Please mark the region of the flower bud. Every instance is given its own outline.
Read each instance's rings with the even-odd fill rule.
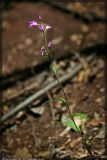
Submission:
[[[52,48],[53,44],[52,46],[52,42],[49,42],[48,44],[48,48]]]
[[[41,20],[41,16],[38,16],[38,19]]]

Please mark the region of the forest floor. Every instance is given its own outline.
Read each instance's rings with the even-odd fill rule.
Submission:
[[[44,43],[41,33],[36,29],[32,29],[28,28],[28,22],[32,20],[37,20],[38,15],[41,15],[45,23],[51,25],[52,27],[48,34],[49,40],[52,40],[54,48],[52,51],[52,55],[55,59],[54,63],[58,70],[58,76],[66,75],[68,71],[73,71],[78,64],[86,63],[86,56],[95,54],[95,56],[91,62],[77,74],[72,81],[72,77],[63,84],[69,103],[71,113],[84,112],[88,115],[88,121],[86,122],[79,120],[76,122],[82,127],[85,134],[92,140],[91,145],[92,151],[96,158],[97,159],[106,159],[105,150],[105,76],[104,72],[105,64],[104,58],[105,50],[104,52],[105,42],[105,30],[104,11],[105,11],[103,2],[89,2],[91,3],[74,2],[52,4],[44,2],[32,3],[20,3],[9,4],[3,11],[3,21],[2,25],[3,29],[2,36],[2,65],[2,72],[3,80],[0,87],[3,94],[2,99],[3,100],[2,107],[2,114],[4,115],[21,103],[30,96],[37,92],[53,81],[53,79],[48,69],[49,63],[46,64],[40,53],[40,49]],[[51,103],[42,107],[42,113],[40,106],[46,100],[53,97],[62,97],[63,95],[58,86],[57,86],[28,105],[22,110],[3,123],[1,130],[2,134],[2,149],[1,151],[2,157],[11,158],[9,159],[21,157],[20,158],[40,160],[57,160],[86,159],[90,159],[90,158],[86,150],[82,144],[80,136],[71,129],[67,131],[65,126],[55,121],[63,121],[68,115],[66,107],[63,103],[59,102]],[[77,52],[79,53],[79,57],[75,57]],[[83,45],[80,44],[83,39]]]

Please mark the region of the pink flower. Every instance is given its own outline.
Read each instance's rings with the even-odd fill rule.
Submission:
[[[52,42],[49,42],[48,45],[49,48],[53,47],[52,46]]]
[[[41,23],[40,25],[40,29],[43,33],[45,29],[43,25]]]
[[[45,47],[42,47],[40,51],[41,54],[43,55],[46,51]]]
[[[29,27],[34,27],[38,25],[39,24],[35,21],[29,21],[31,22],[27,22],[29,23]]]
[[[38,19],[41,20],[41,16],[38,16]]]

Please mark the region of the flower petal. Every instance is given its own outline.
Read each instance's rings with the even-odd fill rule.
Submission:
[[[44,32],[45,28],[44,29],[44,25],[40,24],[40,30]]]
[[[41,47],[40,53],[43,55],[44,54],[46,50],[45,47]]]
[[[46,28],[47,31],[49,29],[53,27],[47,25]]]
[[[39,24],[35,21],[29,21],[31,22],[27,22],[29,23],[29,27],[33,27],[38,25]]]

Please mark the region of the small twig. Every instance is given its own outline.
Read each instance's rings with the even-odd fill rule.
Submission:
[[[17,89],[17,92],[13,94],[8,95],[8,97],[6,99],[2,100],[2,103],[6,103],[4,102],[9,101],[17,97],[22,95],[22,94],[31,90],[37,87],[38,85],[34,83],[33,83],[29,85],[24,88],[23,86],[23,89],[22,89],[18,91]]]
[[[69,139],[60,147],[55,149],[56,152],[58,152],[64,149],[66,145],[68,145],[71,141],[71,139]]]
[[[36,148],[38,145],[38,137],[37,139],[35,132],[36,134],[35,129],[35,125],[32,121],[32,133],[31,133],[34,139],[34,152],[38,151],[36,149]]]
[[[49,103],[50,107],[49,108],[51,113],[52,119],[54,122],[55,120],[55,114],[53,108],[53,102],[51,100]],[[49,99],[52,99],[51,95],[48,91],[47,93]]]
[[[52,160],[54,155],[56,151],[55,150],[55,145],[51,144],[50,145],[50,151],[49,160]]]
[[[22,82],[29,78],[34,77],[34,71],[36,72],[36,76],[42,72],[46,71],[50,64],[51,63],[47,60],[45,61],[44,61],[32,67],[29,67],[25,69],[10,73],[9,74],[0,76],[0,78],[2,81],[0,83],[0,90],[3,90],[9,88],[9,87],[14,85],[18,81]],[[65,53],[61,55],[57,55],[53,56],[55,60],[59,62],[60,61],[65,59],[72,58],[73,55],[72,52],[69,52]],[[32,71],[33,67],[34,69],[33,74]]]
[[[78,145],[78,144],[81,140],[80,136],[79,138],[75,139],[72,141],[71,140],[70,147],[73,148]]]
[[[46,72],[42,72],[44,73],[38,75],[38,77],[35,76],[35,77],[32,83],[26,86],[23,86],[23,88],[19,90],[18,89],[16,93],[9,94],[6,99],[2,99],[2,104],[6,102],[7,101],[9,101],[20,96],[26,92],[28,92],[32,90],[33,89],[34,89],[42,84],[43,84],[45,78],[44,78],[47,73]]]
[[[62,137],[68,133],[71,129],[72,128],[68,126],[63,130],[65,131],[61,132],[59,136]]]

